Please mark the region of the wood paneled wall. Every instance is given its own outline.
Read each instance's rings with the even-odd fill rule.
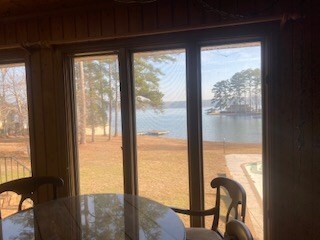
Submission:
[[[19,45],[22,43],[29,45],[41,41],[48,43],[61,43],[94,40],[141,35],[155,33],[180,31],[188,29],[201,28],[222,24],[238,24],[242,22],[238,19],[226,18],[224,19],[216,13],[208,13],[196,4],[194,0],[159,0],[158,2],[140,5],[128,4],[112,4],[109,0],[109,4],[99,5],[94,10],[94,0],[90,7],[80,7],[74,10],[69,9],[55,13],[41,14],[35,14],[35,16],[15,18],[0,19],[0,48],[10,45]],[[233,13],[247,14],[251,12],[255,12],[256,8],[263,9],[271,6],[269,1],[259,1],[260,5],[254,4],[252,0],[241,1],[233,0],[220,1],[221,8],[225,11],[230,11]],[[281,11],[278,6],[258,16],[260,20],[279,17]],[[257,21],[257,18],[249,18],[245,21]]]
[[[82,8],[23,18],[0,19],[0,49],[24,46],[28,51],[30,58],[29,72],[31,77],[31,88],[32,96],[31,113],[33,117],[34,141],[34,171],[36,175],[59,175],[68,178],[67,163],[65,159],[68,159],[66,132],[66,113],[61,110],[65,109],[62,63],[58,60],[55,46],[64,43],[91,41],[186,30],[190,29],[203,28],[240,22],[224,19],[219,15],[205,12],[195,6],[193,0],[159,0],[158,2],[144,5],[117,5],[111,4],[87,8]],[[265,13],[264,18],[273,18],[283,12],[298,13],[302,10],[305,14],[303,20],[289,20],[279,28],[279,40],[277,66],[277,71],[274,75],[276,80],[272,82],[274,98],[270,107],[274,110],[272,137],[276,148],[272,149],[271,170],[271,180],[270,239],[320,239],[319,203],[320,195],[320,70],[319,62],[320,50],[319,18],[319,4],[314,1],[303,1],[303,10],[299,1],[281,1],[277,8]],[[263,9],[271,1],[247,1],[226,0],[220,2],[219,6],[226,11],[248,13],[258,9]],[[68,194],[69,181],[63,194]],[[261,20],[253,18],[245,21]]]
[[[314,1],[293,1],[290,6],[292,13],[302,11],[303,15],[302,19],[290,20],[280,28],[278,56],[278,75],[277,82],[274,82],[274,101],[272,106],[275,110],[274,123],[274,145],[271,171],[271,186],[272,198],[270,215],[271,223],[271,234],[270,239],[320,239],[320,223],[318,219],[320,212],[318,205],[320,197],[320,136],[320,129],[319,120],[320,116],[319,99],[320,95],[319,88],[320,84],[319,73],[319,33],[319,4]]]

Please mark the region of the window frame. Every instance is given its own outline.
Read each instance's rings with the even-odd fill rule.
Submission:
[[[27,51],[23,49],[17,48],[12,49],[0,49],[0,65],[7,64],[15,64],[19,63],[24,64],[26,77],[26,88],[27,100],[28,114],[29,136],[30,151],[31,171],[31,175],[33,176],[37,174],[36,167],[35,150],[35,128],[33,118],[34,114],[33,97],[32,98],[33,90],[31,77],[30,64],[30,57]]]
[[[62,54],[64,62],[65,81],[66,85],[70,84],[70,58],[76,54],[109,51],[117,51],[119,55],[120,84],[122,103],[122,127],[127,136],[123,136],[124,178],[124,193],[138,194],[137,181],[136,153],[135,149],[136,143],[134,138],[135,134],[135,118],[134,109],[132,75],[132,51],[141,50],[151,50],[164,49],[185,46],[187,62],[187,95],[188,137],[193,140],[188,143],[189,159],[189,178],[190,208],[194,210],[204,209],[203,175],[201,109],[201,84],[199,51],[202,46],[209,44],[222,45],[243,42],[261,41],[262,88],[263,126],[263,154],[264,222],[265,240],[269,235],[269,215],[272,196],[272,190],[269,182],[272,175],[272,159],[274,146],[272,144],[273,131],[275,126],[274,111],[271,107],[276,105],[271,101],[276,78],[277,64],[276,60],[278,35],[278,22],[248,24],[237,26],[229,26],[206,29],[172,33],[168,33],[122,39],[118,39],[63,45],[57,48]],[[73,111],[71,107],[73,104],[69,85],[66,94],[69,99],[65,111],[71,116]],[[191,227],[202,227],[204,222],[203,217],[191,217]],[[75,168],[75,156],[71,154],[70,167]],[[74,184],[72,188],[77,189],[77,180],[73,179]],[[72,152],[75,146],[71,144],[67,149]],[[72,117],[71,118],[67,127],[72,128]],[[71,174],[69,178],[74,178],[77,174]],[[72,134],[69,138],[75,140]],[[77,194],[77,190],[70,192]],[[189,135],[191,131],[195,136]],[[74,173],[76,169],[71,169]]]

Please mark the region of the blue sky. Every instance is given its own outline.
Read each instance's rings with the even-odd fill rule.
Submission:
[[[237,72],[249,68],[261,68],[261,46],[245,46],[247,47],[227,48],[216,49],[210,48],[203,48],[201,54],[202,97],[203,100],[210,99],[212,98],[211,90],[214,84],[219,81],[229,79]],[[163,99],[165,101],[181,101],[186,100],[186,69],[185,65],[186,57],[183,49],[180,53],[175,53],[171,54],[176,58],[176,61],[172,63],[167,63],[159,64],[158,66],[164,74],[161,78],[160,83],[160,89],[165,95]]]

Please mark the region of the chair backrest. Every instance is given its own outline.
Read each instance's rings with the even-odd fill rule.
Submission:
[[[45,185],[52,185],[53,191],[53,198],[56,199],[57,197],[57,188],[63,186],[64,182],[61,178],[57,177],[49,176],[46,176],[42,177],[30,177],[13,180],[2,184],[0,184],[0,194],[4,192],[8,192],[9,191],[14,192],[19,195],[21,195],[21,198],[18,207],[18,211],[21,211],[22,207],[22,203],[27,199],[29,198],[35,201],[34,197],[35,197],[34,193],[37,191],[40,186]],[[0,217],[1,219],[1,214]]]
[[[223,239],[238,240],[253,240],[253,237],[250,231],[246,225],[242,222],[238,220],[233,219],[228,222],[226,226],[225,238]]]
[[[217,189],[216,192],[216,203],[214,217],[213,221],[212,230],[217,231],[219,222],[221,207],[221,187],[222,187],[227,190],[229,195],[231,199],[231,202],[229,206],[227,206],[226,220],[226,224],[229,220],[229,217],[232,210],[234,210],[235,215],[234,218],[243,221],[241,222],[245,222],[246,206],[246,193],[242,185],[235,181],[231,179],[223,177],[219,177],[214,179],[211,181],[211,187]],[[239,211],[239,207],[240,205],[240,209]]]

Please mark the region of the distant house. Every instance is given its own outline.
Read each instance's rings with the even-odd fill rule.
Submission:
[[[253,111],[251,107],[247,104],[232,104],[223,111],[220,112],[223,114],[245,114],[252,113]]]
[[[215,108],[210,108],[206,110],[206,114],[211,115],[216,115],[220,114],[220,110],[219,110]]]

